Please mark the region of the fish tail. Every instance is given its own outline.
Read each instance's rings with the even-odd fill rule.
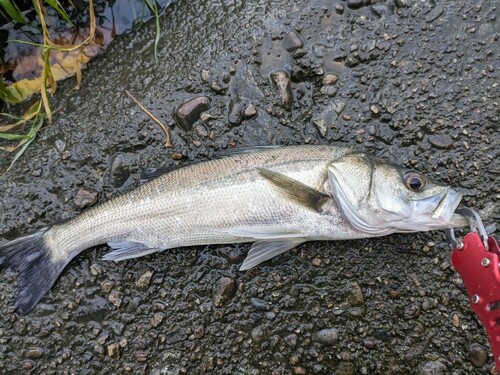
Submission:
[[[19,238],[0,246],[0,268],[9,268],[19,273],[19,279],[18,288],[15,300],[14,308],[17,313],[24,315],[31,311],[34,307],[53,285],[65,267],[69,262],[77,253],[72,253],[65,259],[53,260],[52,251],[44,240],[44,235],[49,228],[43,228],[33,233]]]

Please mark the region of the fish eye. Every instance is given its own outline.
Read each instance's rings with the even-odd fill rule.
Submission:
[[[424,176],[419,173],[415,172],[409,172],[404,175],[404,181],[407,188],[412,191],[417,192],[422,191],[426,183],[426,180]]]

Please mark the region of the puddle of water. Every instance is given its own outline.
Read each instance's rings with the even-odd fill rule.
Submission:
[[[70,52],[64,52],[55,50],[51,52],[50,61],[53,78],[57,81],[79,73],[91,59],[103,52],[116,36],[132,30],[136,26],[151,19],[154,15],[144,0],[125,0],[115,1],[95,1],[94,8],[96,19],[96,32],[93,40],[81,48]],[[18,90],[20,94],[24,99],[39,90],[43,63],[40,47],[30,44],[20,43],[19,41],[30,43],[43,43],[43,37],[40,24],[34,9],[29,9],[22,12],[29,21],[27,25],[8,23],[0,27],[0,39],[6,41],[0,45],[0,70],[5,82]],[[51,39],[54,43],[64,46],[71,46],[81,44],[89,36],[89,12],[88,5],[84,4],[80,10],[70,6],[65,9],[74,23],[75,28],[61,20],[56,11],[50,7],[46,8],[47,14],[45,19]],[[174,0],[157,0],[157,6],[160,11],[171,4]]]

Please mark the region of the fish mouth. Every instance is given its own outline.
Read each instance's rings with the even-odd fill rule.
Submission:
[[[441,197],[435,208],[434,208],[430,214],[430,216],[438,222],[438,225],[445,225],[449,227],[453,227],[466,226],[468,223],[467,219],[463,216],[455,213],[455,211],[460,203],[463,195],[462,193],[458,192],[451,188],[449,188]]]

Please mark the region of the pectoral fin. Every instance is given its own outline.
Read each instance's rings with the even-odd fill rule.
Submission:
[[[126,241],[111,241],[107,243],[113,250],[102,258],[106,260],[118,261],[140,257],[162,250],[157,248],[151,248],[141,243]]]
[[[282,174],[261,168],[257,168],[260,175],[273,184],[277,190],[288,198],[293,200],[304,206],[318,212],[322,212],[321,208],[331,197],[296,180]]]
[[[252,245],[247,257],[240,268],[241,271],[250,269],[261,263],[285,252],[307,241],[307,238],[285,238],[283,239],[259,240]]]

